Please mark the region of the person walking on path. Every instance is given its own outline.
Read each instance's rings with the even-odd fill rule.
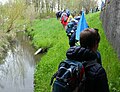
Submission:
[[[68,21],[67,23],[68,17],[67,15],[64,11],[61,16],[61,24],[62,24],[64,29],[66,30],[66,25],[67,27]]]
[[[100,36],[98,32],[98,30],[92,28],[88,28],[84,30],[80,33],[80,46],[76,46],[70,47],[66,53],[67,58],[71,60],[75,60],[80,62],[82,61],[86,62],[84,64],[85,71],[85,75],[86,79],[84,85],[84,91],[81,91],[84,92],[109,92],[109,88],[108,84],[107,75],[105,70],[102,66],[100,62],[99,64],[97,53],[97,51],[99,44],[100,40]],[[74,92],[81,92],[79,88],[78,86],[78,90]]]

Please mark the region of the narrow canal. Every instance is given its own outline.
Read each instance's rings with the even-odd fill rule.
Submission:
[[[34,92],[34,83],[33,85],[34,77],[34,71],[36,63],[39,61],[41,56],[40,55],[35,57],[34,55],[35,51],[35,50],[31,45],[28,37],[23,34],[25,33],[21,32],[19,32],[18,31],[17,36],[14,43],[10,48],[7,54],[7,55],[3,61],[4,61],[4,63],[0,65],[0,92]]]

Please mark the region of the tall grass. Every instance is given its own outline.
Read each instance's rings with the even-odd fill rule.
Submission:
[[[39,21],[39,20],[34,21],[34,23],[33,27],[34,31],[31,31],[30,34],[33,38],[32,42],[37,49],[42,47],[43,48],[48,48],[47,54],[43,56],[38,64],[37,64],[35,72],[35,92],[51,92],[51,90],[50,81],[52,76],[55,72],[57,69],[58,65],[61,60],[65,59],[66,51],[69,47],[68,43],[68,39],[66,35],[65,31],[60,23],[60,22],[53,18],[54,19],[48,19]],[[119,92],[120,88],[120,72],[119,74],[120,68],[120,63],[118,59],[117,58],[117,54],[107,40],[105,36],[105,34],[103,30],[101,21],[99,20],[100,12],[92,14],[90,14],[86,16],[87,21],[90,27],[97,28],[99,29],[99,32],[101,36],[101,41],[99,45],[99,51],[101,52],[102,58],[103,67],[104,67],[107,73],[109,83],[110,91],[113,92]]]

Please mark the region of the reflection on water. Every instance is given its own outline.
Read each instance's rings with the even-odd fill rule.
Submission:
[[[34,79],[34,70],[36,62],[34,62],[38,59],[35,59],[34,54],[35,50],[31,47],[28,41],[28,38],[21,33],[20,32],[17,36],[16,42],[14,46],[13,45],[9,51],[8,50],[7,56],[4,60],[4,64],[1,64],[0,67],[0,92],[34,92],[34,87],[33,83]]]

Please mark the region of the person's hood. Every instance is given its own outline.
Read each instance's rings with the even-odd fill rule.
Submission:
[[[74,47],[70,47],[67,52],[66,55],[68,59],[79,61],[86,61],[95,60],[97,58],[97,54],[89,49],[84,48],[79,46],[72,46]]]

